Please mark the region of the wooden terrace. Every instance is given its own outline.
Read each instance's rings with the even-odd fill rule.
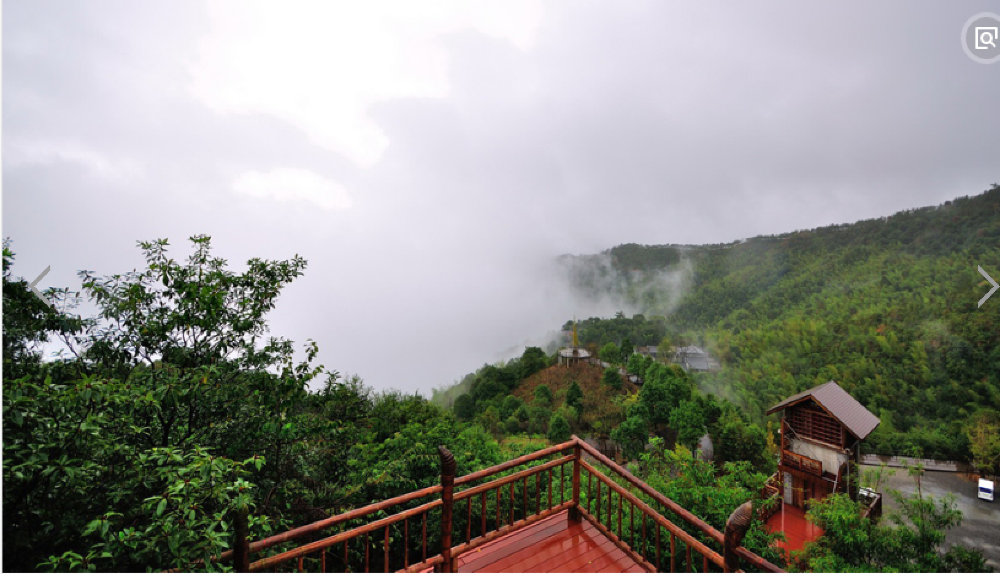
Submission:
[[[645,568],[622,550],[588,521],[569,521],[568,511],[562,511],[459,556],[456,560],[456,572],[646,572]]]
[[[814,541],[824,533],[823,529],[808,520],[805,511],[794,506],[785,504],[782,502],[774,513],[766,520],[765,527],[771,532],[783,532],[786,540],[777,542],[782,550],[788,558],[791,552],[802,550],[808,542]]]
[[[727,521],[725,532],[720,532],[643,482],[574,435],[571,440],[466,476],[455,477],[455,459],[445,447],[439,447],[442,463],[441,484],[347,512],[251,543],[246,537],[247,515],[237,516],[235,548],[211,560],[230,563],[238,571],[295,571],[512,572],[658,572],[737,572],[744,566],[756,571],[783,572],[777,566],[740,546],[754,512],[749,501],[737,509]],[[611,477],[598,470],[598,464],[608,469]]]

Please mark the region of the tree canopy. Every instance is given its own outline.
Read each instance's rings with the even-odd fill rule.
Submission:
[[[485,468],[513,456],[490,433],[505,429],[486,420],[486,427],[460,421],[477,415],[474,398],[456,400],[460,418],[416,395],[388,391],[375,394],[357,377],[344,377],[313,363],[318,346],[310,341],[303,346],[269,334],[266,317],[286,285],[304,272],[306,262],[297,257],[282,261],[249,260],[244,272],[231,272],[226,261],[213,254],[208,236],[191,237],[192,253],[181,262],[171,257],[167,240],[139,243],[147,262],[143,270],[106,276],[83,271],[83,293],[97,305],[98,317],[84,319],[70,315],[72,296],[67,290],[49,290],[62,304],[51,310],[29,291],[25,281],[13,275],[14,254],[6,243],[4,252],[3,489],[4,569],[21,571],[154,570],[176,567],[187,571],[192,561],[216,555],[232,546],[234,517],[247,513],[252,539],[440,482],[436,445],[447,444],[455,454],[460,474]],[[70,351],[56,358],[42,357],[40,344],[58,336]],[[488,370],[485,378],[506,388],[512,378],[500,368]],[[363,565],[353,561],[337,568],[355,570]],[[403,552],[399,542],[393,541],[393,553]]]

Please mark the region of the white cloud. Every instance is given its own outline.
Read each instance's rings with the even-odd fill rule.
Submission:
[[[233,183],[233,190],[239,193],[259,198],[269,198],[279,201],[305,201],[313,203],[325,210],[343,210],[352,207],[352,198],[345,188],[336,182],[311,171],[291,168],[278,168],[267,172],[251,171],[245,172],[236,177]]]
[[[23,165],[40,165],[56,163],[66,163],[75,164],[84,168],[93,176],[103,180],[123,182],[136,179],[142,175],[144,167],[138,162],[131,159],[105,155],[87,146],[70,141],[48,140],[41,140],[29,142],[18,141],[14,137],[15,141],[4,146],[4,167],[13,167]]]
[[[210,4],[212,31],[202,43],[192,70],[192,94],[219,113],[263,113],[278,117],[305,131],[317,145],[344,155],[361,167],[370,167],[377,163],[388,144],[386,135],[367,115],[371,103],[405,97],[440,98],[449,95],[448,57],[440,36],[468,29],[506,40],[521,50],[530,50],[541,19],[541,8],[537,0],[468,3],[461,1],[415,3],[406,1],[368,2],[253,2],[222,0]]]

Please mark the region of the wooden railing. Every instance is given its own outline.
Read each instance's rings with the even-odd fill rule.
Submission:
[[[771,475],[762,490],[761,495],[763,502],[758,509],[758,516],[761,521],[765,522],[781,508],[782,500],[781,483],[779,473]]]
[[[782,456],[782,462],[785,466],[822,477],[823,472],[822,463],[818,461],[791,451],[785,450]]]
[[[370,571],[373,566],[384,571],[453,571],[458,557],[486,543],[565,510],[573,521],[587,520],[628,555],[651,573],[669,564],[673,573],[681,561],[688,572],[738,571],[740,559],[761,571],[782,572],[778,567],[739,545],[749,526],[752,509],[749,501],[732,514],[723,534],[661,494],[574,435],[571,440],[471,474],[455,478],[455,460],[445,447],[439,447],[442,463],[441,484],[367,506],[251,543],[244,538],[235,540],[234,550],[213,558],[213,562],[231,562],[238,572],[293,567],[298,570]],[[251,561],[251,556],[292,542],[303,544]],[[481,484],[477,482],[533,463],[537,464]],[[386,511],[405,504],[411,506],[386,516]],[[598,464],[608,469],[615,480],[600,472]],[[673,515],[686,529],[665,517]],[[338,526],[342,531],[322,536]]]
[[[770,476],[764,486],[762,494],[762,498],[767,499],[772,496],[781,494],[781,485],[780,476],[777,472]]]

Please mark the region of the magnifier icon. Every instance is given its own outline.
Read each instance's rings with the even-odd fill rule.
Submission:
[[[989,49],[988,46],[995,48],[997,47],[995,41],[997,37],[997,28],[991,28],[977,28],[976,31],[977,36],[976,39],[976,49]]]
[[[982,12],[970,17],[961,30],[961,45],[967,56],[978,64],[989,64],[1000,63],[1000,14],[989,12]]]

